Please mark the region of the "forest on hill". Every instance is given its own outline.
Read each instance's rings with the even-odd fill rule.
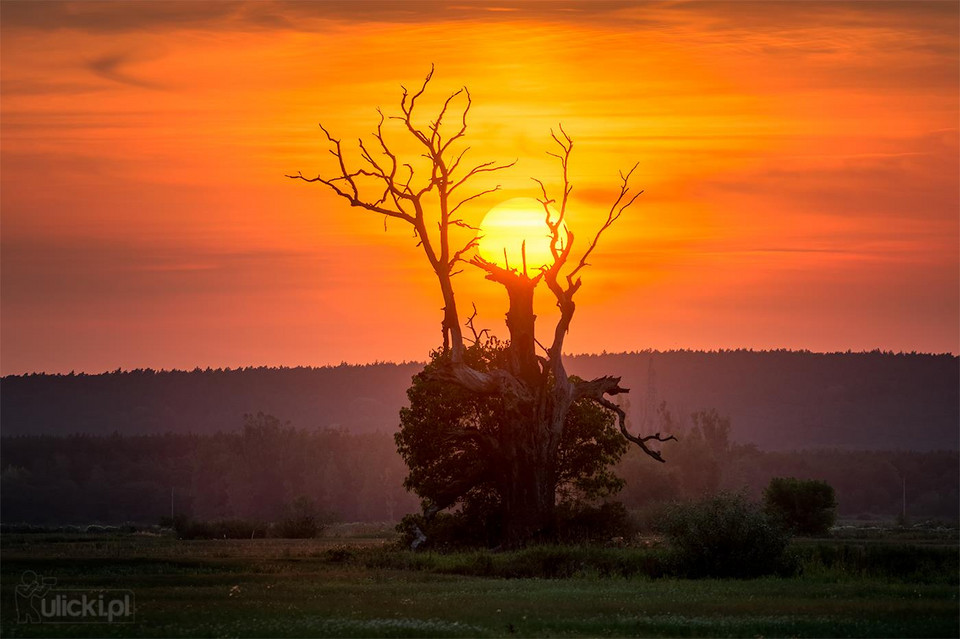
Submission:
[[[679,351],[569,356],[568,372],[586,378],[607,374],[622,375],[623,385],[631,389],[628,408],[638,428],[647,428],[662,401],[684,428],[687,416],[696,411],[715,409],[732,419],[731,440],[771,451],[814,448],[861,450],[890,449],[924,451],[960,449],[960,360],[951,354],[831,353],[737,350],[709,352]],[[245,415],[263,411],[308,430],[341,429],[354,434],[395,431],[411,378],[423,366],[417,363],[381,364],[311,368],[198,369],[191,371],[134,370],[97,374],[33,374],[3,377],[0,381],[0,423],[3,435],[124,434],[210,434],[235,431]]]

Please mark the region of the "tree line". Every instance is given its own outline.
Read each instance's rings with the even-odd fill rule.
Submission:
[[[872,353],[831,353],[733,350],[712,352],[680,351],[570,356],[567,360],[569,372],[586,379],[613,369],[623,376],[623,385],[632,388],[630,414],[638,424],[650,407],[645,395],[668,403],[677,415],[715,408],[732,419],[731,439],[769,450],[820,448],[938,450],[960,450],[960,360],[952,355]],[[148,369],[97,374],[4,376],[0,382],[0,406],[3,435],[132,434],[188,433],[211,434],[235,430],[245,414],[263,411],[308,429],[343,428],[353,432],[393,431],[412,377],[424,367],[416,363],[380,365],[286,368],[198,369],[191,371],[157,371]]]
[[[418,510],[418,500],[402,487],[407,471],[390,432],[352,433],[342,429],[301,429],[264,414],[250,416],[240,429],[216,434],[92,435],[3,437],[0,447],[0,515],[4,524],[22,522],[47,525],[84,524],[154,523],[173,514],[204,520],[225,519],[280,520],[298,500],[309,499],[327,518],[343,521],[393,521]],[[680,441],[672,443],[669,463],[652,465],[632,448],[612,470],[623,479],[624,489],[613,497],[640,515],[666,502],[699,498],[726,490],[744,489],[757,500],[773,476],[825,480],[835,488],[840,516],[894,518],[901,514],[905,493],[908,520],[941,519],[955,522],[958,518],[960,462],[956,452],[806,450],[772,452],[732,441],[730,421],[713,411],[675,420]]]

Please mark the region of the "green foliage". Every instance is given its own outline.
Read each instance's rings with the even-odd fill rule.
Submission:
[[[956,586],[960,583],[960,573],[957,569],[959,559],[957,546],[922,545],[898,543],[863,544],[843,543],[818,543],[800,545],[797,550],[798,558],[804,567],[804,575],[828,575],[832,577],[885,579],[906,583],[946,584]]]
[[[428,523],[422,518],[406,518],[397,529],[412,539],[412,523],[417,523],[436,547],[458,545],[490,545],[498,541],[501,528],[499,491],[495,479],[504,472],[504,463],[488,441],[497,441],[503,421],[503,399],[498,396],[479,396],[441,379],[437,374],[443,364],[441,352],[434,352],[430,363],[416,376],[407,392],[410,406],[401,409],[400,430],[395,436],[398,451],[410,469],[403,485],[421,497],[424,506],[450,503],[453,495],[460,495],[454,502],[455,511]],[[616,428],[614,414],[586,400],[573,403],[568,414],[558,450],[555,476],[558,499],[562,502],[592,501],[613,495],[623,487],[623,481],[609,468],[627,451],[627,443]],[[476,370],[485,371],[502,365],[507,353],[506,346],[495,338],[489,338],[466,349],[465,362]]]
[[[449,551],[460,548],[483,547],[492,547],[498,544],[501,538],[502,520],[499,510],[489,511],[485,508],[483,503],[469,502],[455,512],[440,512],[428,520],[422,513],[405,515],[395,529],[401,534],[400,542],[403,547],[409,548],[418,537],[417,531],[423,533],[427,539],[423,547],[434,550]]]
[[[634,535],[635,529],[627,510],[621,502],[605,502],[595,505],[578,501],[560,503],[557,511],[559,540],[565,543],[606,543],[614,539],[627,540]]]
[[[796,534],[812,536],[826,534],[835,521],[837,504],[833,487],[824,481],[777,477],[772,479],[764,491],[764,501],[767,511],[772,515],[779,518]]]
[[[605,547],[594,545],[559,545],[531,546],[517,551],[499,552],[476,550],[443,553],[433,552],[416,552],[386,548],[356,548],[348,555],[341,549],[328,550],[321,555],[325,563],[334,564],[346,563],[367,568],[416,571],[477,577],[558,579],[582,576],[663,578],[692,576],[687,565],[679,561],[675,549],[656,545],[640,547]],[[789,554],[777,567],[778,574],[790,573],[793,579],[808,579],[834,582],[870,579],[909,584],[957,585],[960,553],[956,547],[909,544],[856,544],[832,542],[828,543],[801,543],[790,547]]]
[[[320,554],[320,556],[326,563],[335,564],[345,564],[355,560],[355,554],[352,548],[344,546],[337,546],[332,548],[327,549]]]
[[[581,577],[620,578],[641,576],[651,578],[669,576],[672,564],[670,555],[662,548],[615,548],[592,545],[536,545],[519,550],[503,552],[477,550],[442,553],[429,552],[419,553],[403,550],[377,549],[355,555],[354,562],[367,568],[419,571],[443,574],[510,579],[565,579]]]
[[[624,487],[624,481],[612,469],[628,449],[629,444],[618,430],[614,414],[592,402],[581,400],[573,404],[567,417],[558,452],[558,497],[562,502],[585,501],[607,498],[619,492]]]
[[[482,398],[454,384],[445,383],[431,376],[439,371],[441,354],[436,351],[426,368],[415,376],[407,393],[409,405],[400,410],[400,430],[395,436],[397,448],[409,471],[403,486],[419,495],[424,501],[439,502],[443,500],[451,486],[457,486],[464,476],[477,478],[472,487],[472,500],[489,499],[495,492],[493,470],[478,438],[471,436],[479,432],[496,435],[499,425],[497,419],[501,409],[499,397]],[[478,370],[488,370],[503,353],[497,344],[485,349],[476,345],[466,350],[465,362]]]
[[[455,512],[437,514],[428,521],[421,513],[404,516],[396,530],[401,534],[400,545],[408,549],[417,537],[417,528],[426,535],[425,548],[447,552],[463,548],[492,547],[497,545],[501,537],[502,521],[500,512],[483,503],[469,502]],[[607,543],[614,539],[627,540],[634,535],[634,527],[626,509],[621,502],[604,502],[595,505],[581,501],[568,501],[560,503],[557,510],[557,537],[559,541],[572,544],[595,543]]]
[[[790,535],[758,505],[748,501],[743,494],[722,493],[713,497],[694,502],[674,504],[666,509],[660,526],[675,553],[676,569],[682,575],[692,577],[722,577],[747,578],[770,574],[788,573],[794,569],[786,552]]]

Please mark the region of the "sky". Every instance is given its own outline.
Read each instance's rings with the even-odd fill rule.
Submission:
[[[318,122],[343,140],[349,163],[357,162],[356,139],[371,140],[380,109],[397,114],[402,86],[417,87],[433,64],[437,70],[417,111],[425,126],[448,95],[465,85],[472,95],[466,144],[473,162],[517,160],[515,168],[477,180],[475,188],[503,187],[463,208],[471,224],[505,199],[538,196],[537,177],[555,194],[561,182],[549,132],[561,124],[574,140],[568,225],[585,245],[618,192],[618,172],[638,164],[631,183],[644,192],[601,242],[586,271],[566,349],[571,352],[725,348],[960,352],[960,172],[958,148],[960,85],[960,20],[957,2],[650,2],[324,2],[4,2],[0,6],[0,368],[3,374],[127,369],[307,365],[424,360],[440,342],[441,296],[423,255],[404,224],[347,205],[319,185],[286,179],[287,173],[334,175],[337,169]],[[476,302],[479,324],[503,335],[504,291],[471,268],[455,278],[462,315]],[[539,331],[550,336],[555,314],[546,289],[537,301]],[[389,120],[385,132],[398,153],[414,151],[403,131]]]

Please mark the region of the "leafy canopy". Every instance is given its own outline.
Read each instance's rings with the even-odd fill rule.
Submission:
[[[444,353],[436,351],[423,371],[415,376],[407,393],[410,405],[401,410],[400,430],[395,436],[398,450],[410,471],[403,485],[420,496],[425,510],[432,505],[458,507],[464,512],[483,512],[486,516],[497,512],[501,503],[496,480],[506,469],[505,462],[490,443],[500,440],[504,398],[498,395],[477,395],[437,376],[443,363]],[[590,401],[574,402],[568,413],[559,446],[555,479],[559,502],[586,501],[603,498],[618,492],[624,483],[610,468],[626,452],[628,444],[616,428],[616,415]],[[508,346],[494,337],[481,339],[465,350],[465,362],[476,370],[485,372],[504,365]],[[470,483],[468,490],[462,490],[464,481]],[[452,494],[460,495],[450,503]]]

